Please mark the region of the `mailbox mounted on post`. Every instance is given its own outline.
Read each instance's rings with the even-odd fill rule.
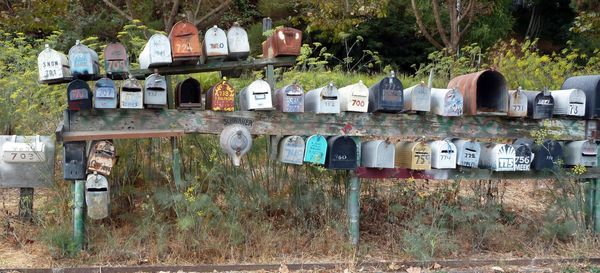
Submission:
[[[327,141],[324,136],[318,134],[310,136],[306,141],[306,144],[304,156],[304,162],[323,165],[325,162],[327,151]]]
[[[104,64],[107,76],[112,79],[118,80],[127,79],[129,72],[129,63],[127,53],[125,47],[121,43],[115,42],[117,43],[111,43],[106,46],[104,50],[104,56],[105,60]]]
[[[437,115],[444,116],[463,116],[463,97],[461,93],[456,89],[445,89],[431,88],[431,112]]]
[[[69,61],[66,55],[62,53],[50,48],[47,43],[44,50],[40,52],[37,59],[38,65],[38,78],[40,82],[45,83],[49,83],[61,81],[66,78],[72,77],[69,66]]]
[[[395,168],[394,160],[395,162],[395,145],[387,141],[383,140],[373,140],[371,141],[363,142],[361,148],[361,166],[369,168],[377,168],[381,169],[386,168]]]
[[[282,138],[278,146],[279,153],[278,154],[278,158],[280,162],[285,163],[291,164],[302,165],[304,156],[305,147],[305,143],[304,139],[300,136],[289,136]]]
[[[452,140],[456,147],[457,151],[457,165],[465,167],[474,168],[479,168],[479,162],[481,151],[481,147],[480,142],[463,139],[457,139]]]
[[[369,96],[368,112],[380,112],[397,113],[403,111],[403,88],[402,84],[398,78],[397,79],[393,70],[390,76],[383,79],[369,88],[370,93]]]
[[[578,116],[582,117],[585,115],[586,105],[586,98],[585,94],[582,90],[578,89],[569,89],[565,90],[559,90],[551,91],[551,95],[553,96],[554,100],[554,109],[553,111],[554,115],[559,115]]]
[[[226,33],[215,25],[206,31],[204,38],[204,54],[208,62],[212,60],[215,61],[221,61],[225,60],[229,53],[228,47],[228,43]]]
[[[363,83],[361,79],[358,83],[354,84],[343,87],[338,89],[338,96],[340,107],[340,112],[367,112],[369,100],[368,101],[369,91],[368,89]]]
[[[248,36],[246,31],[240,26],[238,22],[234,22],[232,26],[227,32],[227,37],[229,52],[228,59],[233,60],[243,60],[248,57],[250,52],[250,48]]]
[[[431,170],[431,149],[427,143],[419,141],[400,141],[395,146],[395,166],[399,168],[405,168],[415,170]]]
[[[225,77],[221,82],[211,87],[206,94],[206,110],[219,111],[234,111],[235,90],[227,81]]]
[[[530,146],[522,143],[520,144],[513,144],[513,148],[515,149],[515,171],[529,171],[531,167],[531,164],[533,159],[533,155]]]
[[[121,89],[120,96],[120,108],[127,109],[143,109],[143,93],[142,88],[139,82],[131,74],[128,79],[124,81]]]
[[[340,106],[338,98],[338,91],[336,86],[331,82],[327,85],[310,91],[306,93],[304,100],[305,100],[305,105],[304,110],[307,112],[313,112],[319,114],[335,114],[340,113]]]
[[[76,78],[87,79],[91,79],[100,74],[99,65],[99,59],[97,53],[86,46],[82,44],[77,40],[75,45],[69,50],[69,64],[72,76]]]
[[[65,180],[82,180],[86,178],[86,167],[87,163],[86,156],[86,141],[82,141],[78,142],[63,142],[63,175]]]
[[[267,82],[261,79],[257,79],[248,86],[242,89],[239,94],[239,99],[240,107],[242,111],[255,110],[272,110],[273,106],[272,101],[271,87]]]
[[[586,102],[585,119],[592,119],[600,117],[600,75],[586,75],[582,76],[577,76],[571,77],[565,80],[560,89],[578,89],[582,90],[585,94],[586,98]]]
[[[496,171],[515,171],[515,150],[512,145],[506,144],[487,143],[483,145],[482,144],[479,165],[480,167],[490,169]]]
[[[113,80],[106,78],[101,78],[96,82],[94,90],[94,108],[100,109],[113,108],[117,108],[118,97],[118,93],[117,88]]]
[[[304,112],[304,90],[298,83],[294,83],[277,90],[275,96],[276,109],[282,112],[289,112],[300,113]]]
[[[421,83],[408,88],[403,90],[404,111],[414,111],[429,112],[431,109],[431,88],[427,86],[423,81]]]
[[[476,115],[480,112],[492,112],[497,114],[506,115],[508,106],[508,92],[506,80],[502,74],[497,71],[491,70],[485,70],[478,72],[456,77],[449,82],[448,88],[458,88],[462,94],[464,99],[464,115]]]
[[[509,91],[508,114],[508,116],[515,117],[526,117],[528,114],[528,98],[524,92],[523,92],[520,87],[516,89],[518,90],[513,90]]]
[[[267,38],[266,41],[262,43],[263,53],[263,58],[274,58],[280,56],[296,56],[300,55],[301,44],[302,38],[302,32],[296,29],[284,27],[275,29],[272,35]]]
[[[167,66],[172,63],[171,48],[170,42],[168,37],[162,34],[157,33],[150,37],[139,56],[139,63],[141,69],[145,69],[163,66]]]
[[[528,101],[528,106],[527,111],[530,118],[537,119],[547,119],[552,118],[554,106],[554,99],[549,91],[540,92],[536,91],[524,91],[527,97]]]
[[[87,211],[87,215],[92,219],[98,220],[105,218],[109,216],[109,204],[110,200],[109,187],[107,178],[100,174],[88,174],[85,186],[86,189],[85,196]]]
[[[440,140],[438,141],[434,141],[429,143],[431,149],[431,153],[432,157],[431,164],[432,168],[439,169],[456,169],[457,154],[456,147],[453,143],[448,140]]]
[[[148,108],[165,108],[167,105],[167,85],[166,78],[158,73],[154,73],[147,77],[144,83],[144,94],[143,98],[144,100],[144,104]]]
[[[198,29],[192,23],[185,21],[180,21],[173,26],[169,34],[169,37],[172,55],[172,62],[175,64],[197,64],[202,54],[202,47],[200,43],[199,34]]]
[[[568,166],[582,165],[588,167],[597,167],[597,152],[598,148],[597,144],[592,141],[582,140],[580,141],[574,141],[566,143],[565,148],[564,154],[565,160],[565,165]]]
[[[176,107],[179,109],[202,108],[202,91],[200,83],[195,79],[190,77],[178,83],[176,87],[175,94],[176,98],[175,99]]]
[[[325,162],[325,167],[331,169],[353,170],[358,167],[358,163],[359,154],[358,147],[360,144],[355,141],[352,137],[346,136],[336,136],[328,138],[328,149]]]
[[[68,109],[73,111],[91,109],[92,107],[92,99],[93,95],[88,84],[84,81],[77,79],[69,83],[67,87]]]
[[[96,172],[103,175],[110,175],[112,169],[115,164],[116,160],[116,153],[115,148],[112,142],[107,140],[93,142],[87,165],[90,172]]]

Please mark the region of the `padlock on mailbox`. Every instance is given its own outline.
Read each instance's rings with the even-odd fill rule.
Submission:
[[[140,84],[131,74],[128,79],[123,82],[120,93],[120,108],[127,109],[143,109],[143,102],[144,104],[142,87]]]
[[[48,83],[59,82],[67,78],[71,77],[71,74],[69,65],[69,61],[66,55],[51,48],[50,48],[48,44],[45,44],[45,49],[39,53],[37,60],[38,64],[38,78],[40,82],[44,83]]]
[[[286,27],[275,29],[272,35],[267,38],[265,42],[262,43],[263,53],[263,58],[274,58],[280,56],[296,56],[300,55],[300,51],[302,44],[302,32],[297,29]]]
[[[250,149],[252,145],[252,138],[248,129],[242,125],[236,124],[232,124],[225,127],[222,131],[220,135],[220,145],[223,150],[228,154],[234,166],[240,166],[241,157],[247,153]]]
[[[190,77],[178,83],[175,90],[175,102],[178,109],[202,108],[202,93],[201,84],[195,79]]]
[[[360,153],[358,148],[360,144],[351,137],[347,136],[334,136],[328,138],[328,150],[326,155],[325,166],[327,168],[332,169],[353,170],[357,168],[359,164],[358,160],[359,158],[359,153]]]
[[[341,112],[368,112],[369,94],[369,89],[364,84],[361,79],[358,83],[346,86],[338,89],[338,98]]]
[[[88,84],[84,81],[77,79],[69,83],[67,87],[68,109],[74,111],[92,109],[92,99],[93,95]]]
[[[303,88],[297,83],[294,83],[277,90],[275,94],[275,98],[276,108],[278,111],[292,113],[300,113],[304,112],[304,104],[305,96]]]
[[[168,37],[162,34],[158,33],[151,36],[140,54],[138,59],[141,69],[145,69],[163,66],[169,66],[172,62],[172,58],[171,47],[170,42]]]
[[[144,101],[144,105],[148,108],[165,108],[167,105],[167,85],[166,78],[158,73],[150,74],[145,80],[144,85],[144,95],[143,97]]]
[[[423,81],[421,83],[405,89],[403,90],[404,110],[405,111],[430,112],[431,108],[431,88],[427,86]]]
[[[305,149],[305,143],[304,139],[300,136],[287,136],[282,138],[278,146],[278,160],[283,163],[301,165],[303,164],[304,153]]]
[[[118,93],[117,88],[113,80],[106,78],[101,78],[95,83],[94,90],[94,108],[101,109],[113,108],[117,108],[118,97]]]
[[[81,180],[86,179],[86,168],[87,164],[86,155],[86,141],[80,141],[76,142],[63,142],[63,175],[65,180]]]
[[[240,107],[242,111],[255,110],[273,110],[272,97],[271,86],[265,81],[261,79],[257,79],[248,86],[242,89],[238,95],[239,99]]]
[[[17,136],[13,135],[10,141],[4,142],[2,146],[2,160],[6,163],[33,163],[46,162],[45,143],[41,142],[39,134],[33,142],[17,142]]]
[[[521,87],[518,87],[517,90],[513,90],[509,91],[508,114],[508,116],[515,117],[526,117],[528,114],[528,98],[525,93],[521,89]]]
[[[390,76],[383,79],[369,88],[370,93],[369,98],[368,112],[378,112],[397,113],[403,111],[403,88],[402,84],[398,78],[397,79],[393,70]]]
[[[586,98],[585,94],[582,90],[578,89],[568,89],[566,90],[559,90],[551,91],[551,95],[553,96],[554,100],[554,104],[553,115],[562,115],[582,117],[585,116],[586,105]]]
[[[578,89],[582,90],[585,94],[586,98],[586,102],[585,119],[594,119],[600,117],[600,75],[584,75],[582,76],[576,76],[566,79],[563,83],[561,87],[562,90],[571,89]]]
[[[598,147],[596,143],[592,141],[584,140],[579,141],[575,141],[567,142],[565,146],[564,153],[565,165],[568,166],[582,165],[588,167],[596,167],[598,159],[597,158],[597,153]]]
[[[549,91],[545,90],[544,92],[534,91],[524,91],[527,97],[528,101],[528,116],[534,119],[547,119],[552,118],[553,113],[554,109],[554,98]]]
[[[479,142],[465,139],[456,138],[451,140],[456,147],[457,151],[457,165],[470,168],[479,168],[479,161],[481,153],[481,146]]]
[[[69,51],[69,63],[71,74],[73,77],[87,80],[92,79],[100,73],[99,64],[99,59],[97,53],[86,46],[80,43],[80,41],[76,39],[76,43]]]
[[[431,170],[431,150],[430,146],[426,143],[421,141],[399,141],[395,146],[395,166],[399,168],[405,168],[415,170]]]
[[[112,142],[108,140],[102,140],[100,141],[95,141],[92,145],[92,147],[88,158],[87,167],[90,172],[96,172],[100,174],[108,176],[111,172],[115,164],[116,160],[116,153],[115,148]]]
[[[109,216],[109,205],[110,199],[109,184],[107,178],[101,174],[97,174],[93,173],[88,175],[85,185],[85,196],[87,211],[87,215],[92,219],[97,220],[105,218]]]
[[[457,88],[462,93],[464,101],[464,115],[476,115],[479,113],[491,112],[497,114],[506,115],[508,110],[508,92],[506,80],[500,72],[493,70],[485,70],[478,72],[459,76],[452,79],[448,84],[448,88]]]
[[[226,78],[223,78],[223,80],[209,89],[206,94],[206,110],[219,111],[234,111],[235,99],[235,91],[233,87],[228,83]]]
[[[227,37],[225,32],[221,29],[215,25],[206,31],[204,38],[204,55],[206,59],[206,62],[217,61],[222,61],[226,59],[229,53]]]
[[[395,145],[387,141],[383,140],[373,140],[371,141],[363,142],[361,146],[361,166],[369,168],[376,168],[380,169],[387,168],[395,168]]]
[[[319,114],[335,114],[340,113],[340,104],[338,98],[338,91],[336,86],[331,82],[325,86],[315,89],[311,90],[305,94],[304,100],[305,104],[304,109],[307,112],[313,112]]]
[[[229,52],[228,59],[233,60],[244,60],[248,57],[250,52],[250,48],[248,36],[247,32],[240,26],[238,22],[234,22],[232,26],[227,32],[227,36],[228,46]]]
[[[324,136],[320,135],[321,134],[318,134],[307,137],[306,144],[304,156],[304,162],[323,165],[325,161],[328,146],[327,141]]]
[[[198,30],[194,24],[186,21],[180,21],[173,25],[168,37],[170,42],[172,57],[172,64],[189,64],[194,65],[198,63],[202,55],[202,47],[200,43],[199,34]]]
[[[463,108],[464,102],[463,98],[462,93],[455,88],[451,89],[445,89],[431,88],[431,112],[437,115],[444,116],[463,116]]]
[[[108,78],[115,80],[119,80],[126,79],[129,73],[129,62],[126,50],[124,46],[120,43],[116,42],[107,45],[104,50],[104,57],[105,61],[104,64],[106,73]]]
[[[447,140],[443,140],[433,141],[429,143],[431,150],[431,167],[437,169],[456,169],[457,154],[456,147],[451,141],[446,139]]]
[[[513,144],[513,148],[515,149],[515,171],[529,171],[531,168],[531,164],[533,160],[533,154],[529,145],[526,145],[522,143],[520,144]]]
[[[486,143],[481,146],[481,152],[479,162],[479,167],[489,169],[496,171],[515,171],[515,150],[513,146],[508,144]]]

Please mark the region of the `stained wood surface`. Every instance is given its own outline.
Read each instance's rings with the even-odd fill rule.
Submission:
[[[487,179],[501,179],[512,180],[535,179],[548,179],[557,178],[557,172],[551,170],[537,171],[520,171],[498,172],[487,169],[472,169],[468,168],[444,170],[434,169],[425,171],[421,171],[405,169],[376,169],[360,167],[356,170],[357,177],[362,178],[378,179],[387,178],[393,178],[406,179],[410,178],[419,179],[445,180],[462,179],[468,180]],[[581,175],[576,175],[577,178],[595,178],[600,177],[600,168],[587,168],[587,172]],[[565,169],[567,176],[569,170]]]

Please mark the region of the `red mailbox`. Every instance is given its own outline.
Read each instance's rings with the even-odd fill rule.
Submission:
[[[272,58],[285,55],[292,56],[298,56],[300,52],[302,37],[302,31],[292,28],[285,27],[276,29],[272,35],[262,44],[263,48],[263,58]]]
[[[180,21],[173,26],[169,35],[173,60],[173,63],[189,63],[196,64],[202,55],[202,47],[200,42],[198,29],[191,23],[186,21]]]

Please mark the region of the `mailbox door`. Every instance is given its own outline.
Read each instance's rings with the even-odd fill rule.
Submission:
[[[528,112],[528,99],[524,92],[519,89],[517,90],[509,91],[509,102],[508,115],[514,117],[526,117]]]
[[[304,112],[304,92],[301,86],[296,84],[291,84],[277,91],[277,109],[283,112]]]
[[[247,89],[244,95],[248,110],[266,110],[272,108],[272,104],[271,87],[265,80],[259,79],[252,82],[246,89]]]
[[[222,131],[220,135],[220,145],[223,150],[228,154],[234,166],[240,166],[241,157],[249,151],[252,145],[252,137],[248,129],[242,125],[236,124],[232,124],[225,127]]]
[[[479,161],[481,150],[480,144],[478,142],[461,139],[456,139],[452,141],[455,145],[457,150],[457,165],[465,167],[474,168],[478,168],[479,164]]]
[[[125,47],[120,43],[109,43],[104,50],[104,54],[105,62],[104,62],[106,73],[110,78],[115,79],[125,79],[127,74],[129,73],[129,66],[127,54]]]
[[[145,46],[139,58],[140,67],[143,69],[162,66],[171,64],[172,60],[171,55],[171,49],[170,42],[167,36],[158,33],[151,36],[149,40]]]
[[[430,144],[432,153],[432,168],[441,169],[452,169],[456,168],[456,149],[455,145],[448,141],[435,141]]]
[[[326,167],[330,169],[335,169],[354,170],[358,165],[358,155],[357,144],[353,138],[346,136],[336,136],[328,139],[328,152],[326,156]]]
[[[316,134],[318,135],[313,135],[308,138],[306,142],[304,161],[305,162],[324,165],[327,151],[327,140],[322,135]]]
[[[177,61],[184,60],[197,60],[202,54],[202,48],[200,44],[199,35],[197,28],[191,23],[183,21],[179,21],[173,26],[169,35],[173,60]]]
[[[554,98],[554,108],[553,110],[555,115],[583,116],[585,115],[585,94],[583,91],[576,89],[569,89],[567,90],[562,90],[552,91],[551,93]]]
[[[515,150],[515,171],[529,171],[533,159],[533,155],[529,146],[524,144],[521,144],[517,145],[512,145]]]
[[[280,28],[276,29],[273,35],[269,37],[271,44],[273,48],[273,58],[281,55],[289,55],[296,56],[300,55],[301,42],[302,38],[302,32],[296,29],[290,28]]]
[[[202,92],[200,83],[195,79],[190,77],[181,82],[176,86],[176,90],[175,94],[176,96],[175,100],[177,108],[202,108]]]
[[[577,89],[573,89],[569,97],[569,106],[568,115],[573,116],[578,116],[580,117],[585,116],[586,105],[586,100],[585,93],[581,90]]]
[[[96,141],[92,146],[89,157],[87,165],[89,171],[93,172],[97,172],[104,175],[110,175],[111,172],[116,160],[116,154],[114,145],[109,141],[103,140],[101,141]]]
[[[127,109],[143,109],[143,95],[142,88],[138,81],[135,78],[131,77],[124,81],[121,89],[120,96],[120,108]]]
[[[63,143],[63,174],[65,180],[82,180],[86,178],[85,173],[86,175],[86,143],[84,140],[79,142],[67,142]]]
[[[562,146],[558,142],[551,140],[545,140],[542,145],[536,144],[533,145],[533,150],[534,156],[532,166],[533,170],[552,169],[556,161],[563,159],[563,153]]]
[[[70,110],[75,110],[73,111],[81,110],[92,109],[92,93],[88,85],[85,81],[79,80],[75,80],[68,84],[67,88],[68,108]]]
[[[205,55],[209,58],[215,57],[219,58],[223,58],[227,56],[229,52],[228,48],[228,44],[227,37],[224,31],[215,25],[206,32],[204,39],[204,43]]]
[[[586,75],[582,76],[577,76],[571,77],[565,80],[561,87],[562,90],[569,89],[578,89],[582,90],[585,94],[586,98],[586,105],[585,116],[587,119],[596,118],[600,116],[600,94],[600,75]]]
[[[363,142],[361,146],[361,162],[362,166],[369,168],[394,168],[395,147],[391,144],[382,140],[375,140],[371,141]]]
[[[541,92],[535,91],[524,91],[524,92],[528,98],[528,114],[531,118],[536,119],[547,119],[552,117],[554,106],[554,98],[548,93]]]
[[[428,112],[431,108],[431,88],[427,87],[425,84],[421,83],[406,89],[403,91],[404,107],[404,111],[423,111]]]
[[[438,115],[445,116],[463,116],[463,98],[461,93],[454,89],[442,89],[432,88],[431,91],[432,92],[431,99],[431,106],[432,112]]]
[[[303,138],[299,136],[289,136],[282,139],[279,144],[279,161],[283,163],[302,165],[304,156],[305,144]]]
[[[117,91],[116,87],[114,83],[111,79],[107,78],[102,78],[96,82],[94,92],[94,108],[102,109],[111,108],[116,108],[118,99],[117,96]]]
[[[235,91],[231,85],[224,81],[213,86],[207,93],[207,109],[215,111],[234,111],[235,95]]]
[[[92,219],[101,219],[105,218],[109,216],[109,189],[108,180],[103,175],[97,174],[91,174],[87,176],[86,185],[86,196],[85,196],[87,211],[88,216]]]
[[[229,58],[236,60],[245,59],[249,55],[250,49],[249,41],[247,33],[244,29],[240,27],[237,22],[227,31],[227,37],[229,52]]]
[[[384,112],[395,113],[399,112],[403,110],[403,90],[402,83],[394,76],[385,78],[370,88],[369,103],[369,112]]]
[[[596,143],[590,141],[586,141],[582,144],[581,151],[581,164],[588,167],[596,167],[598,159],[597,158],[597,153],[598,147]]]
[[[38,74],[40,82],[52,82],[57,80],[61,80],[66,77],[71,77],[69,66],[68,58],[63,54],[50,48],[47,46],[38,56]]]
[[[338,89],[339,102],[340,106],[340,111],[361,112],[368,112],[368,99],[369,91],[367,87],[363,84],[362,79],[359,83],[346,86]]]
[[[417,142],[410,151],[411,159],[411,169],[418,170],[427,170],[431,169],[431,150],[429,146],[421,142]]]
[[[506,145],[496,145],[495,151],[494,156],[495,154],[495,166],[494,171],[515,171],[515,149],[510,145],[504,144]]]
[[[90,76],[95,74],[94,63],[93,57],[91,53],[91,49],[82,44],[76,43],[69,51],[69,57],[70,65],[71,72],[74,77],[84,77]]]
[[[150,107],[162,107],[166,106],[167,102],[167,87],[166,78],[158,74],[152,74],[146,78],[145,83],[144,81],[145,86],[144,91],[144,104]]]
[[[565,165],[570,166],[581,165],[589,167],[595,167],[597,164],[597,146],[594,142],[584,140],[580,141],[576,141],[568,142],[565,147],[564,154],[565,161]]]

